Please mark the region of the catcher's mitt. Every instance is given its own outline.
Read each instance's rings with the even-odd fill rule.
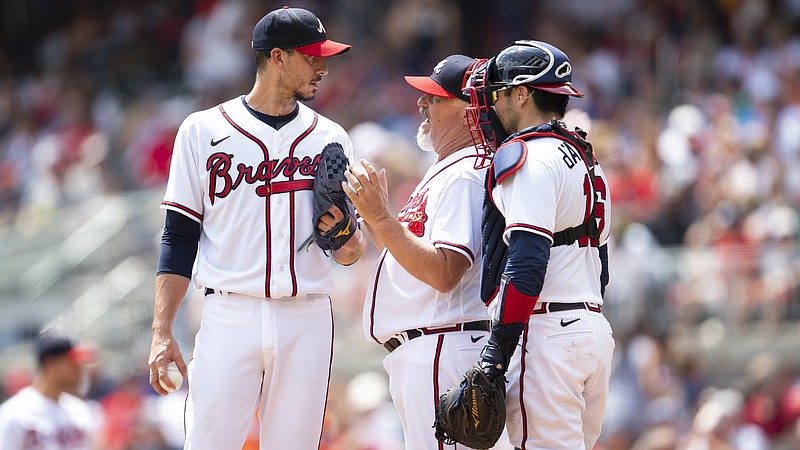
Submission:
[[[300,247],[298,251],[314,242],[324,251],[340,249],[353,235],[358,226],[353,205],[340,185],[346,180],[344,173],[347,169],[349,162],[340,143],[333,142],[323,148],[317,168],[313,186],[314,201],[313,232]],[[325,214],[329,214],[328,210],[334,204],[344,215],[343,219],[325,234],[320,234],[317,229],[320,218]]]
[[[449,389],[445,394],[441,395],[437,403],[435,423],[435,437],[447,445],[458,443],[474,449],[488,449],[494,446],[502,433],[505,423],[506,416],[505,401],[505,380],[503,376],[499,376],[493,381],[489,381],[478,362],[466,372],[460,386]]]

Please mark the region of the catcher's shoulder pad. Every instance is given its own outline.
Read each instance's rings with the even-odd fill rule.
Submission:
[[[524,140],[518,139],[514,139],[500,146],[494,155],[492,164],[493,184],[500,184],[522,166],[527,157],[527,146]]]

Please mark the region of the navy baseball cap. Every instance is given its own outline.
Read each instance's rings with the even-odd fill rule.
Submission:
[[[256,25],[253,31],[252,49],[257,50],[270,50],[274,48],[293,49],[310,56],[327,57],[338,55],[350,50],[350,45],[337,42],[327,39],[325,29],[320,19],[310,11],[300,8],[292,8],[286,6],[266,14]]]
[[[462,88],[468,76],[468,72],[471,66],[476,62],[475,58],[459,54],[455,54],[447,57],[438,63],[434,68],[432,73],[429,77],[421,76],[404,76],[407,83],[419,91],[435,96],[449,98],[458,98],[466,102],[470,102],[470,98],[462,92]]]
[[[39,336],[36,343],[36,354],[37,360],[40,364],[47,359],[66,355],[74,362],[79,363],[88,362],[94,360],[94,352],[91,348],[82,346],[77,346],[73,341],[66,337],[49,334],[44,334]]]

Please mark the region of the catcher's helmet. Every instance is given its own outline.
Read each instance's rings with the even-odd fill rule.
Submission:
[[[557,94],[581,97],[585,95],[572,85],[572,65],[567,55],[557,48],[544,42],[529,40],[520,40],[503,50],[494,57],[476,65],[464,87],[464,92],[470,95],[471,106],[467,108],[467,117],[473,139],[484,161],[489,158],[486,154],[481,154],[480,150],[494,151],[507,136],[493,110],[492,93],[504,87],[524,85],[533,88]]]
[[[529,40],[521,40],[504,49],[488,62],[485,84],[488,87],[497,87],[525,85],[551,93],[581,97],[585,96],[572,85],[572,65],[567,55],[557,48],[544,42]]]

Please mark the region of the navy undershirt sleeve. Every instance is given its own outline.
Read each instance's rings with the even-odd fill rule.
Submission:
[[[601,290],[601,297],[604,297],[604,292],[606,287],[609,282],[610,278],[608,260],[608,251],[607,244],[599,247],[599,254],[601,262],[601,272],[600,276]]]
[[[192,274],[192,269],[197,252],[200,235],[200,224],[184,215],[172,210],[167,210],[164,229],[162,236],[156,274],[175,274],[190,278]]]
[[[508,259],[503,273],[512,281],[515,288],[524,295],[531,296],[538,296],[541,292],[550,254],[550,241],[545,237],[534,233],[523,231],[511,231],[509,238]]]

